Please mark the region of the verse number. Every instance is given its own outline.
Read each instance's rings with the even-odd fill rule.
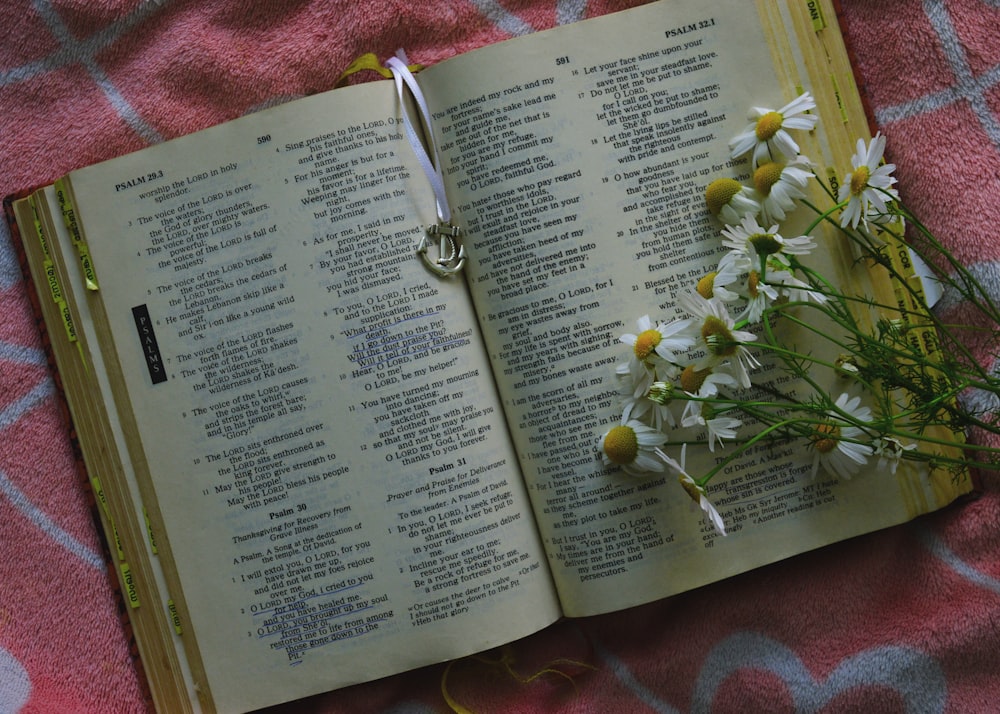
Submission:
[[[257,141],[258,145],[264,144],[270,142],[271,140],[271,135],[267,134],[269,135],[258,136]]]
[[[567,56],[562,56],[556,58],[555,62],[557,66],[567,64],[570,62],[570,58]]]

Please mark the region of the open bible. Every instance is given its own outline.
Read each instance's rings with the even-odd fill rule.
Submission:
[[[780,106],[806,88],[816,99],[821,123],[803,142],[819,173],[845,164],[867,125],[832,7],[828,2],[666,1],[485,47],[418,72],[455,222],[464,229],[465,263],[459,275],[442,278],[416,252],[435,218],[435,198],[403,132],[403,109],[391,81],[358,84],[296,101],[78,171],[12,204],[71,414],[109,538],[153,697],[163,710],[246,711],[461,656],[527,636],[563,617],[594,615],[648,602],[942,507],[972,487],[968,482],[922,479],[909,470],[810,480],[807,451],[761,445],[712,484],[714,499],[731,529],[724,539],[703,522],[670,476],[635,478],[600,463],[595,440],[617,419],[619,339],[651,305],[671,316],[678,296],[720,256],[719,225],[703,206],[704,183],[720,171],[749,174],[749,164],[729,159],[726,140],[745,126],[748,106]],[[872,294],[884,288],[832,240],[823,259],[841,282]],[[692,472],[719,458],[706,449],[686,454]]]

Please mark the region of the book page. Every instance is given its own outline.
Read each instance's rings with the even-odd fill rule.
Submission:
[[[434,201],[398,125],[398,104],[391,82],[379,82],[309,98],[79,172],[70,176],[94,290],[86,292],[107,363],[141,487],[163,557],[173,563],[171,584],[198,681],[209,683],[212,705],[225,710],[256,708],[489,648],[537,630],[560,615],[464,282],[436,279],[415,255],[417,240],[434,218]]]
[[[685,590],[839,539],[902,521],[955,497],[936,498],[936,487],[901,469],[894,479],[870,472],[849,482],[823,475],[810,481],[812,454],[805,446],[761,444],[711,482],[709,493],[728,525],[729,537],[720,538],[672,476],[633,477],[603,466],[596,456],[598,438],[621,417],[616,363],[626,361],[629,348],[617,342],[644,314],[663,322],[678,316],[676,296],[688,290],[726,253],[719,237],[721,226],[704,207],[703,188],[721,175],[748,181],[749,163],[730,160],[726,143],[746,126],[750,106],[781,107],[794,97],[801,82],[815,94],[831,95],[832,86],[813,85],[775,64],[754,3],[690,1],[656,4],[492,48],[429,69],[423,77],[446,158],[449,186],[469,231],[469,279],[520,460],[567,615],[584,615],[619,609]],[[832,238],[810,259],[836,280],[856,282],[866,295],[865,276]],[[726,456],[725,451],[687,449],[688,472],[700,476]],[[754,381],[792,395],[798,387],[768,366],[754,373]],[[807,155],[841,119],[826,99],[816,143],[805,139]],[[788,334],[789,343],[807,352],[816,340],[806,332]],[[831,156],[828,147],[811,156],[820,161]],[[840,153],[840,167],[849,167],[849,153]],[[687,438],[705,440],[705,433],[688,433]],[[860,122],[849,130],[866,135]]]

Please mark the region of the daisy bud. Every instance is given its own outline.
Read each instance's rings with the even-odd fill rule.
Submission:
[[[845,377],[858,376],[860,369],[853,356],[842,354],[835,360],[835,366],[840,376]]]
[[[661,405],[665,405],[671,401],[674,388],[672,384],[660,381],[656,381],[651,385],[647,394],[647,398]]]

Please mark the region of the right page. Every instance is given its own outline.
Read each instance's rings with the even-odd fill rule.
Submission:
[[[897,523],[940,507],[971,487],[967,480],[922,476],[902,465],[894,474],[871,466],[850,480],[812,472],[814,453],[807,442],[756,445],[712,480],[707,491],[729,529],[723,539],[705,519],[670,471],[635,477],[598,459],[598,440],[622,417],[622,383],[615,366],[628,360],[630,348],[618,339],[647,329],[636,321],[649,314],[653,326],[682,316],[677,301],[725,255],[720,222],[705,209],[704,187],[716,177],[750,181],[751,162],[729,158],[728,140],[745,129],[750,106],[782,107],[806,89],[818,98],[819,127],[801,135],[802,150],[822,179],[849,170],[854,138],[869,136],[830,5],[679,0],[658,3],[542,36],[526,37],[433,67],[421,75],[442,147],[451,196],[468,228],[468,277],[510,427],[566,614],[580,616],[620,609],[692,588],[825,544]],[[832,230],[808,258],[829,278],[864,295],[877,294],[866,267],[858,264]],[[802,387],[765,358],[751,373],[756,395],[796,395]],[[685,469],[694,476],[706,473],[733,452],[731,444],[687,448]],[[787,341],[801,352],[831,349],[815,337],[826,327],[782,325]],[[705,430],[672,433],[666,448],[680,460],[680,436],[705,443]],[[831,372],[814,378],[834,395],[845,388]],[[782,223],[782,234],[797,237],[795,224]]]

